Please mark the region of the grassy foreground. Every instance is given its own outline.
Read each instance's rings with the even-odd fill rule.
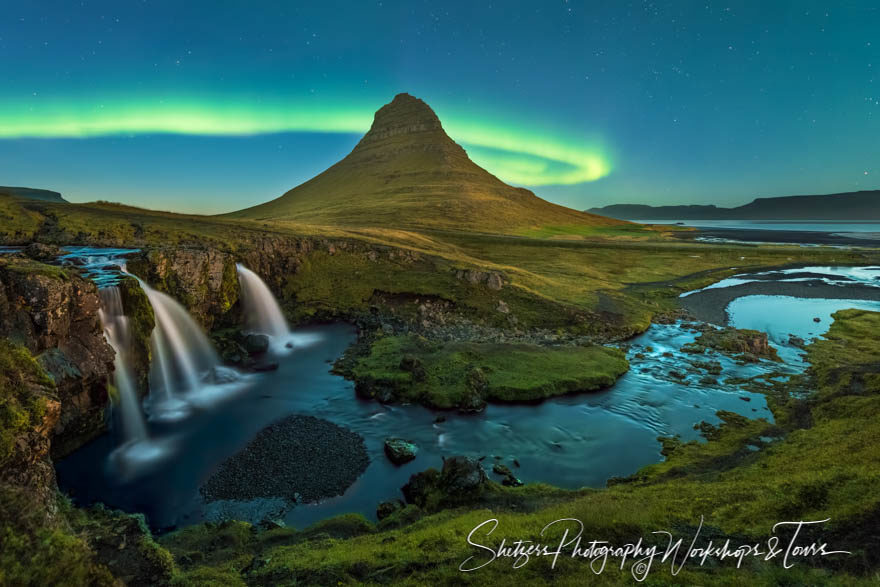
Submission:
[[[561,539],[561,530],[540,536],[542,527],[560,518],[576,518],[584,523],[584,543],[594,539],[621,545],[642,538],[665,548],[667,540],[651,536],[653,531],[667,531],[684,541],[676,566],[704,518],[696,546],[704,548],[710,539],[719,547],[728,536],[733,544],[759,544],[765,551],[774,523],[831,519],[820,527],[802,530],[795,544],[827,543],[826,550],[846,550],[852,553],[809,558],[790,554],[789,569],[783,568],[782,553],[770,559],[746,555],[739,570],[735,558],[719,562],[710,557],[703,568],[692,558],[673,577],[670,562],[655,560],[645,585],[706,584],[745,585],[813,584],[834,585],[875,584],[880,579],[877,529],[880,518],[880,454],[876,449],[880,440],[880,350],[874,338],[880,326],[880,314],[851,310],[837,313],[829,335],[808,347],[811,369],[788,384],[765,388],[779,425],[724,413],[719,427],[703,426],[707,443],[666,441],[667,460],[611,485],[608,489],[571,492],[549,504],[535,506],[536,488],[490,487],[480,500],[462,508],[436,512],[419,511],[413,505],[375,526],[354,515],[335,518],[303,532],[286,529],[259,531],[243,523],[191,527],[163,538],[161,543],[172,551],[180,569],[178,584],[470,584],[493,585],[514,581],[535,584],[632,583],[632,560],[619,569],[619,558],[596,577],[585,560],[571,557],[571,545],[551,568],[551,558],[532,556],[527,564],[513,570],[514,558],[499,559],[471,573],[461,573],[458,566],[471,557],[475,566],[491,559],[488,551],[467,544],[467,535],[486,519],[497,518],[500,524],[492,534],[475,533],[476,542],[495,549],[501,541],[531,540],[556,547]],[[793,532],[780,529],[780,548],[787,548]]]

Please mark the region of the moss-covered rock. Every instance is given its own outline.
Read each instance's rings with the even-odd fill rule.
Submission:
[[[94,553],[83,537],[72,529],[64,514],[65,505],[58,506],[53,501],[51,510],[46,510],[46,504],[34,499],[31,489],[0,484],[0,585],[76,585],[113,586],[118,585],[118,581],[107,568],[95,559]]]
[[[129,350],[129,365],[135,377],[138,390],[141,395],[146,395],[149,389],[149,378],[152,349],[151,338],[155,323],[155,318],[152,306],[147,296],[136,279],[127,276],[118,283],[124,314],[128,318],[131,348]]]
[[[72,529],[85,539],[94,554],[95,560],[106,566],[113,575],[127,585],[166,585],[170,582],[175,571],[174,559],[168,551],[155,542],[142,515],[135,515],[109,510],[99,505],[86,510],[70,510],[68,517]]]
[[[739,329],[731,327],[717,328],[707,325],[693,343],[686,345],[682,350],[689,353],[700,354],[709,349],[738,356],[748,360],[766,359],[776,361],[780,361],[776,349],[770,346],[767,333],[755,330]]]
[[[399,438],[386,438],[383,447],[386,455],[392,463],[399,465],[409,462],[415,459],[418,452],[418,448],[413,442]]]

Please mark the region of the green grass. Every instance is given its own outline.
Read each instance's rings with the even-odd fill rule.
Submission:
[[[41,506],[35,504],[29,491],[0,485],[0,585],[83,585],[108,586],[117,584],[115,579],[107,569],[94,561],[93,553],[84,539],[71,530],[63,515],[47,521],[47,514]]]
[[[41,424],[46,407],[46,395],[52,392],[54,386],[51,380],[26,348],[16,345],[5,339],[0,339],[0,466],[4,466],[9,458],[13,455],[16,439]]]
[[[569,393],[591,391],[611,386],[629,367],[622,351],[600,346],[577,346],[549,347],[527,344],[436,342],[410,335],[380,337],[374,341],[367,355],[358,360],[350,373],[357,383],[359,393],[374,397],[389,390],[394,400],[420,403],[437,408],[476,408],[488,401],[502,402],[532,401]]]

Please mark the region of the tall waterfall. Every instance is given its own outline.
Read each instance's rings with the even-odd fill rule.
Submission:
[[[128,363],[128,355],[131,343],[128,318],[124,314],[120,291],[116,285],[99,289],[102,305],[99,314],[108,342],[115,351],[114,366],[114,381],[119,397],[119,406],[124,438],[126,443],[136,443],[147,439],[147,431],[137,394],[132,382],[133,378]]]
[[[151,396],[155,393],[162,402],[177,402],[179,393],[200,388],[206,375],[213,371],[221,363],[214,349],[201,329],[183,307],[169,296],[153,289],[141,281],[141,286],[151,303],[156,321],[156,326],[152,332],[153,360],[151,366]]]
[[[267,286],[258,275],[241,264],[236,264],[245,313],[246,327],[253,332],[268,335],[277,340],[288,337],[290,333],[287,323],[275,298]]]

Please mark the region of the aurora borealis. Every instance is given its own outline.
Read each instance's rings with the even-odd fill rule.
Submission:
[[[10,2],[0,30],[0,183],[56,189],[75,201],[102,199],[184,211],[222,212],[269,200],[344,156],[370,124],[373,112],[402,90],[424,99],[436,110],[449,134],[464,146],[475,161],[511,184],[529,186],[545,198],[579,208],[618,202],[736,204],[761,196],[877,188],[880,126],[880,10],[869,1],[840,6],[816,2],[663,3],[515,2],[331,2],[302,7],[286,3],[85,2]]]

